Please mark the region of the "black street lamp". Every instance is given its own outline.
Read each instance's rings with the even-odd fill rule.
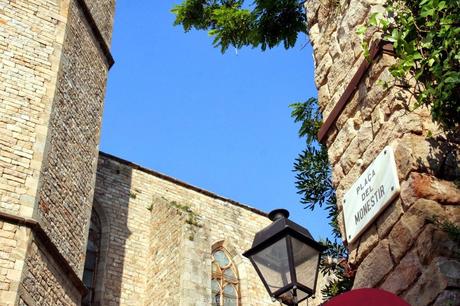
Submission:
[[[298,303],[313,295],[315,291],[321,252],[326,248],[314,240],[308,230],[297,224],[289,220],[289,212],[284,209],[278,209],[270,212],[269,217],[273,223],[256,234],[251,249],[247,250],[243,255],[249,259],[253,265],[271,297],[287,305],[298,305]]]

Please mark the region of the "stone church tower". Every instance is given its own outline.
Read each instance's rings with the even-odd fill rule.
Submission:
[[[115,2],[111,0],[0,0],[0,306],[114,305],[245,305],[260,306],[273,304],[249,262],[241,256],[251,245],[255,233],[270,223],[265,213],[153,171],[98,151],[101,120],[108,71],[113,63],[110,47]]]
[[[1,255],[0,260],[0,305],[79,305],[86,290],[81,280],[84,267],[89,221],[93,199],[103,101],[108,71],[113,62],[109,49],[110,44],[114,9],[114,0],[0,0],[0,234]]]

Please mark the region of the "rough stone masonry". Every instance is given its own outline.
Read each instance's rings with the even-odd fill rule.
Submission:
[[[0,305],[79,305],[85,289],[81,280],[85,255],[89,221],[93,198],[103,100],[108,70],[113,62],[108,47],[111,38],[114,4],[113,0],[0,0],[0,222]]]
[[[164,305],[201,306],[210,305],[214,294],[211,287],[212,273],[212,252],[218,248],[225,251],[236,275],[238,305],[264,306],[274,305],[250,262],[241,255],[251,244],[255,233],[270,223],[265,213],[98,151],[103,104],[108,70],[113,63],[109,48],[111,37],[115,4],[113,0],[0,0],[0,306],[35,306]]]
[[[333,168],[333,181],[337,191],[338,207],[341,213],[344,194],[384,147],[388,145],[394,149],[401,190],[400,195],[354,243],[348,245],[350,252],[350,261],[357,270],[354,288],[367,287],[377,287],[393,292],[403,298],[412,305],[460,305],[460,276],[459,245],[448,237],[446,233],[426,220],[435,216],[459,225],[460,221],[460,193],[458,182],[460,175],[460,154],[459,137],[449,137],[431,121],[429,110],[424,107],[414,108],[415,101],[408,91],[400,87],[384,88],[381,84],[392,80],[388,69],[395,60],[389,52],[380,52],[369,66],[336,119],[326,133],[323,141],[328,147],[329,159]],[[347,94],[346,89],[364,59],[360,38],[356,33],[356,28],[365,23],[372,12],[383,11],[384,0],[349,0],[331,1],[308,0],[306,4],[309,32],[314,52],[315,68],[315,82],[319,92],[318,97],[324,120],[336,115],[333,110],[343,95]],[[380,38],[376,33],[367,37],[373,43]],[[342,222],[340,231],[345,238],[345,230]]]

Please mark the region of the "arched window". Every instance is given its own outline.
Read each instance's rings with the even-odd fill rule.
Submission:
[[[99,260],[100,253],[101,239],[101,224],[100,219],[98,215],[94,209],[92,211],[89,232],[88,239],[86,256],[84,268],[83,279],[85,286],[89,289],[89,293],[84,297],[82,302],[82,306],[89,306],[94,305],[95,292],[96,284],[96,276],[97,268]]]
[[[223,247],[218,247],[212,253],[212,279],[211,283],[212,293],[212,306],[240,306],[239,297],[239,285],[238,274],[235,266],[231,260],[229,255]]]

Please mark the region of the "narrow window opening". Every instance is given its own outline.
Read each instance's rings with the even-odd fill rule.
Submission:
[[[94,209],[92,211],[88,239],[86,256],[84,268],[83,278],[83,282],[89,291],[87,295],[83,298],[82,302],[82,306],[90,306],[94,305],[95,294],[97,274],[97,269],[99,261],[100,254],[101,234],[101,224],[100,219],[98,215]]]

